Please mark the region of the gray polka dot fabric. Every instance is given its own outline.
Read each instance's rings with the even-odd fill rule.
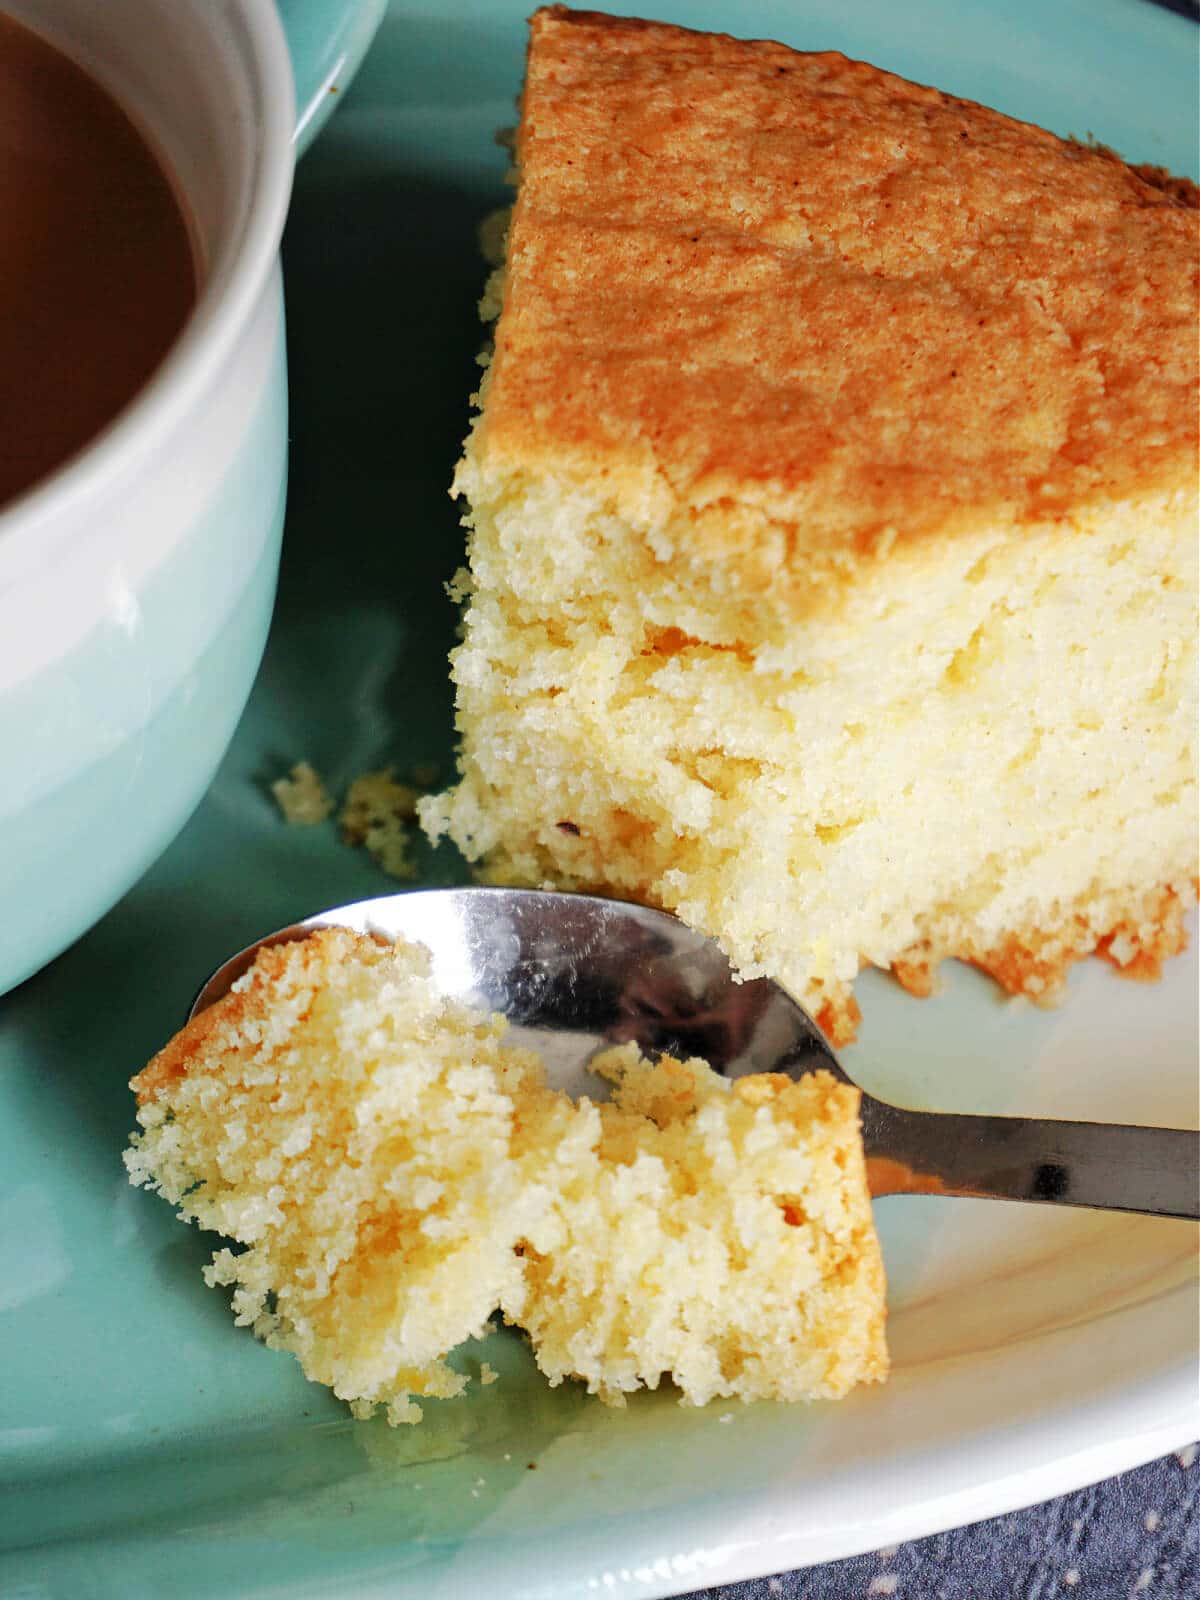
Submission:
[[[1141,1600],[1200,1600],[1200,1451],[1193,1447],[1060,1499],[951,1532],[810,1569],[695,1592],[695,1600],[916,1600]]]

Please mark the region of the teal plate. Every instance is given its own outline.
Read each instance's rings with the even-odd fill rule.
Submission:
[[[133,1119],[126,1081],[181,1020],[195,985],[232,948],[311,909],[386,891],[389,882],[332,830],[284,828],[265,787],[297,758],[311,759],[337,786],[371,765],[452,767],[452,708],[444,664],[455,621],[442,587],[461,559],[461,534],[446,490],[476,374],[477,221],[504,196],[494,129],[510,122],[522,63],[524,2],[392,7],[353,91],[300,170],[286,244],[293,412],[292,485],[279,610],[253,698],[213,788],[179,840],[99,927],[0,1005],[0,1590],[5,1597],[278,1596],[660,1596],[851,1553],[1003,1511],[1116,1471],[1196,1436],[1194,1231],[1185,1224],[920,1197],[882,1201],[878,1212],[891,1283],[893,1380],[835,1406],[683,1409],[664,1391],[612,1412],[571,1387],[546,1388],[516,1336],[497,1331],[485,1349],[503,1381],[438,1405],[417,1430],[356,1423],[288,1359],[233,1327],[223,1294],[204,1288],[199,1270],[214,1245],[126,1183],[119,1157]],[[667,18],[845,51],[1075,135],[1092,133],[1132,157],[1193,171],[1196,158],[1195,33],[1188,22],[1131,0],[968,1],[663,4]],[[939,998],[917,1003],[870,974],[863,982],[865,1029],[847,1062],[869,1088],[918,1105],[1182,1123],[1196,1120],[1196,973],[1188,956],[1156,988],[1122,984],[1094,964],[1076,974],[1067,1007],[1050,1015],[1002,1003],[982,978],[956,969]],[[462,881],[454,856],[425,854],[424,883]]]

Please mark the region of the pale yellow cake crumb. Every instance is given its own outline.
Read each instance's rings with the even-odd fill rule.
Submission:
[[[352,783],[338,819],[343,839],[351,845],[363,845],[386,873],[400,880],[415,877],[416,868],[410,853],[413,840],[412,822],[415,818],[418,792],[413,786],[397,781],[391,766],[363,774]]]
[[[195,1019],[134,1079],[140,1128],[124,1158],[132,1181],[159,1192],[187,1219],[227,1236],[204,1276],[231,1289],[234,1315],[365,1416],[382,1405],[394,1423],[419,1420],[418,1397],[460,1395],[468,1383],[449,1358],[464,1340],[483,1336],[494,1311],[528,1333],[537,1362],[552,1384],[574,1377],[610,1403],[671,1378],[685,1401],[831,1398],[886,1375],[884,1277],[867,1188],[855,1090],[820,1072],[800,1081],[768,1075],[729,1084],[698,1061],[646,1063],[629,1044],[608,1052],[599,1066],[615,1087],[612,1103],[577,1102],[547,1086],[538,1056],[504,1043],[505,1023],[440,998],[423,951],[328,928],[301,942],[269,947],[229,995]]]
[[[292,766],[288,775],[271,783],[271,791],[287,823],[296,826],[313,826],[323,821],[333,812],[334,802],[317,770],[308,761],[300,761]]]

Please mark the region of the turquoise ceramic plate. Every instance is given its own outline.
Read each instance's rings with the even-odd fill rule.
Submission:
[[[681,1410],[665,1392],[611,1412],[572,1389],[546,1389],[516,1339],[499,1332],[486,1350],[504,1381],[437,1407],[420,1430],[352,1423],[338,1404],[232,1324],[222,1295],[203,1288],[199,1271],[213,1243],[178,1225],[162,1202],[127,1187],[119,1159],[132,1116],[125,1081],[181,1019],[195,984],[227,951],[307,910],[387,890],[387,881],[325,828],[282,827],[263,786],[296,758],[309,757],[337,783],[374,763],[450,765],[452,708],[443,665],[454,622],[441,590],[462,554],[455,513],[445,492],[476,370],[477,219],[503,196],[493,129],[509,121],[521,67],[524,0],[508,4],[394,5],[353,92],[300,171],[286,251],[292,348],[293,482],[279,613],[253,701],[212,791],[176,845],[101,926],[0,1008],[0,1592],[8,1597],[209,1596],[655,1596],[858,1551],[1001,1511],[1119,1469],[1194,1436],[1195,1306],[1187,1225],[931,1199],[890,1199],[878,1208],[892,1284],[894,1380],[835,1407]],[[1188,23],[1130,0],[937,0],[721,5],[661,1],[661,15],[846,50],[1073,134],[1093,133],[1130,155],[1187,170],[1195,163],[1195,35]],[[1050,1016],[1001,1004],[983,980],[959,971],[937,1001],[912,1002],[881,980],[865,983],[866,1025],[850,1065],[870,1088],[919,1104],[1186,1123],[1196,1116],[1195,966],[1181,958],[1158,989],[1121,984],[1096,966],[1078,974],[1069,1006]],[[425,859],[426,882],[458,880],[455,860]]]

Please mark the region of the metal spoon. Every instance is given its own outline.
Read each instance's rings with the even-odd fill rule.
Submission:
[[[782,988],[767,979],[738,982],[720,948],[670,915],[643,906],[598,897],[527,890],[468,888],[395,894],[324,911],[256,942],[221,966],[198,993],[191,1016],[223,996],[263,945],[304,937],[316,927],[333,924],[424,944],[431,953],[434,978],[444,995],[509,1017],[512,1040],[539,1050],[553,1084],[575,1095],[602,1092],[586,1064],[599,1049],[633,1039],[648,1054],[699,1055],[728,1077],[779,1070],[797,1077],[821,1067],[852,1083],[813,1020]],[[934,1113],[897,1107],[862,1092],[861,1121],[872,1194],[931,1193],[1034,1201],[1190,1218],[1200,1218],[1200,1135],[1182,1130],[1031,1118]]]

